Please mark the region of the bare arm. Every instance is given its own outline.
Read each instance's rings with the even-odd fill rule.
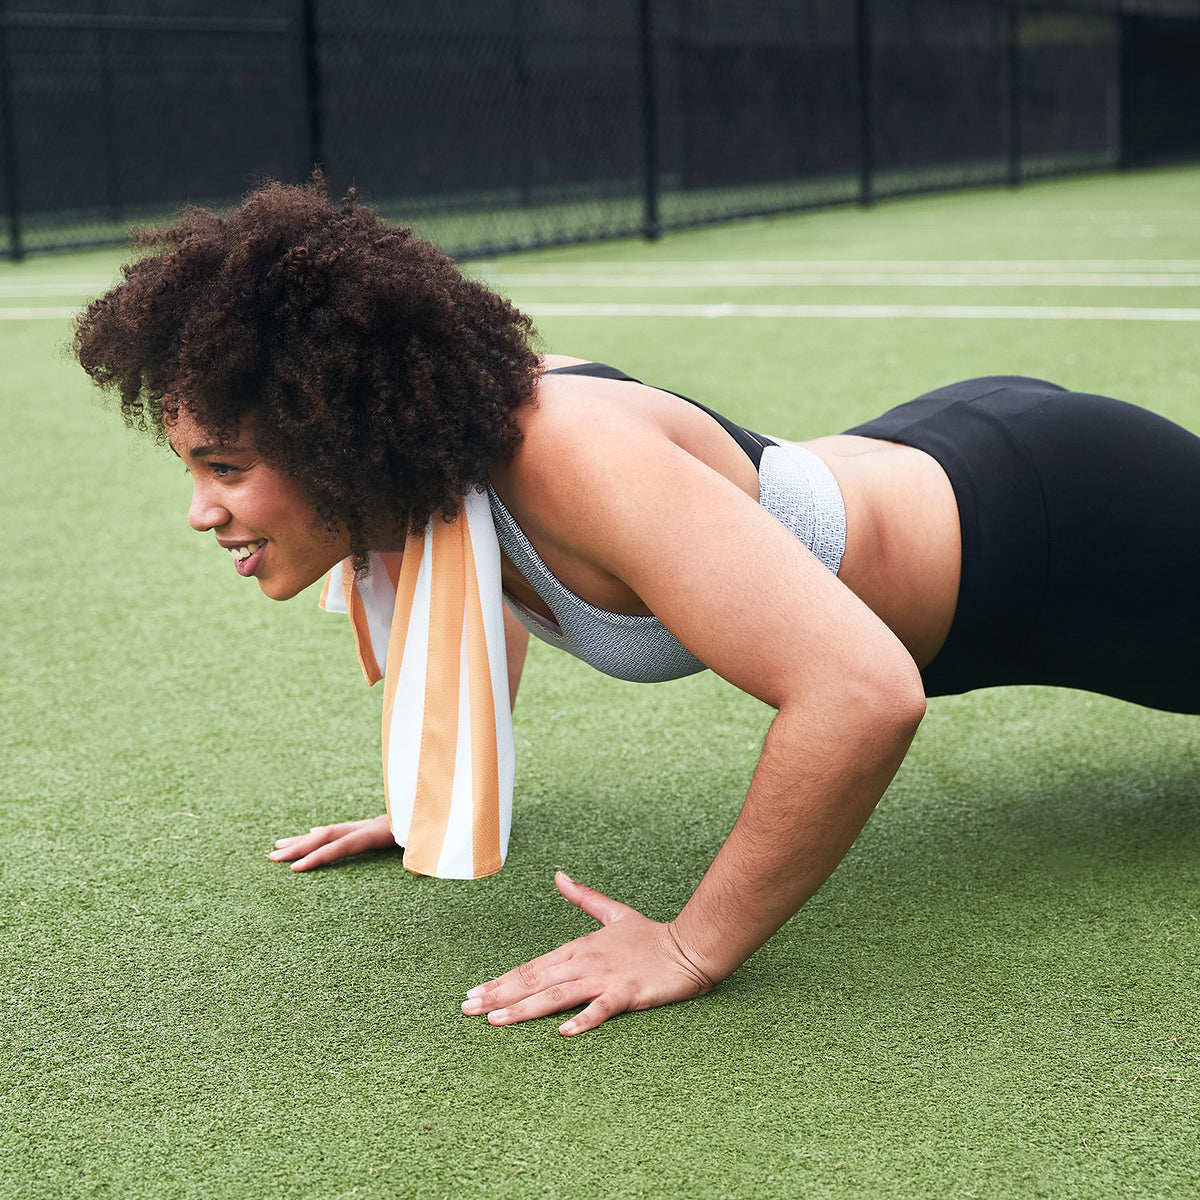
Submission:
[[[566,898],[603,923],[605,928],[539,958],[470,993],[464,1012],[489,1014],[493,1024],[507,1024],[585,1004],[583,1011],[560,1028],[564,1034],[582,1033],[621,1011],[646,1008],[700,995],[737,968],[814,894],[848,851],[901,762],[923,713],[923,695],[899,676],[893,685],[832,704],[817,716],[809,705],[787,705],[773,721],[742,812],[714,861],[678,917],[662,925],[560,874],[556,882]]]
[[[554,476],[530,480],[531,494],[552,496],[542,519],[597,555],[597,565],[626,583],[698,657],[727,679],[778,708],[743,809],[720,852],[678,917],[662,924],[560,875],[557,884],[566,897],[602,922],[604,927],[469,992],[464,1012],[488,1014],[492,1024],[506,1024],[584,1004],[584,1011],[561,1027],[565,1034],[591,1028],[620,1011],[650,1007],[700,994],[736,968],[812,895],[844,856],[901,762],[925,708],[917,666],[891,632],[753,500],[683,452],[635,428],[619,430],[610,445],[602,433],[583,429],[570,455],[556,454]],[[565,489],[562,509],[552,508],[556,485]],[[654,472],[638,469],[653,454]]]
[[[530,636],[528,631],[514,616],[505,604],[503,615],[508,678],[509,684],[510,705],[515,708],[516,697],[523,671]]]
[[[810,706],[792,704],[780,711],[771,725],[747,798],[732,831],[688,903],[671,925],[682,949],[710,980],[724,979],[780,927],[818,890],[851,846],[901,763],[924,711],[923,694],[899,677],[851,701],[846,696],[817,715]]]

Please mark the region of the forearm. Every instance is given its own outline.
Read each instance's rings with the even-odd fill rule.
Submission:
[[[671,925],[683,953],[713,981],[726,977],[784,924],[821,886],[847,852],[898,769],[918,726],[924,704],[911,694],[876,710],[842,706],[840,710],[810,705],[794,710],[782,709],[771,725],[745,804],[731,832],[691,899]]]
[[[507,670],[509,685],[510,705],[514,706],[528,648],[529,633],[512,614],[506,605],[504,611],[504,624]]]

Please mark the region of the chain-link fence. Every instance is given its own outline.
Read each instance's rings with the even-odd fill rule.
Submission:
[[[1200,0],[1136,3],[1026,3],[991,0],[443,0],[437,5],[389,0],[192,0],[0,0],[0,254],[121,241],[130,223],[156,220],[186,201],[223,206],[262,178],[303,179],[319,161],[336,192],[353,184],[385,214],[416,225],[454,253],[469,254],[643,233],[752,214],[1113,165],[1159,140],[1158,153],[1200,152],[1196,127]],[[1143,131],[1131,154],[1128,130]]]

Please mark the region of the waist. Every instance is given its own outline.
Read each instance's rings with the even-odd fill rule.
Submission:
[[[961,563],[961,538],[958,506],[951,480],[934,456],[913,447],[873,437],[841,434],[805,442],[800,445],[821,458],[835,477],[845,503],[846,547],[838,577],[898,636],[920,667],[930,662],[943,644],[951,626],[957,601]]]

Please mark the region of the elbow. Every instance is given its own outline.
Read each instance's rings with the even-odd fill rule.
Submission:
[[[915,686],[909,685],[902,697],[898,697],[896,706],[898,730],[906,741],[911,741],[926,713],[927,702],[924,688],[919,674],[914,665]]]
[[[864,682],[863,708],[866,720],[879,736],[891,737],[906,744],[915,734],[925,714],[927,701],[919,670],[911,657],[906,653],[892,657],[885,670],[880,671]]]
[[[914,736],[926,712],[926,697],[919,670],[911,657],[901,646],[894,654],[888,646],[889,652],[870,659],[856,660],[850,669],[828,678],[823,707],[828,715],[832,715],[846,735],[856,740],[881,747],[905,746]]]
[[[774,703],[785,722],[798,721],[802,726],[817,718],[858,746],[888,747],[887,754],[898,745],[908,746],[926,713],[926,695],[918,666],[902,645],[898,643],[882,645],[876,654],[846,656],[835,666],[817,675],[797,680],[791,688],[785,689],[783,703]]]

